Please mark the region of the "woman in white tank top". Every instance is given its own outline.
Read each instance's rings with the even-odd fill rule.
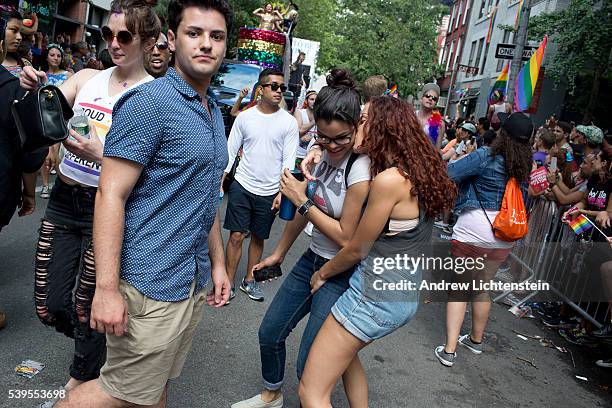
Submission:
[[[311,90],[306,93],[306,96],[303,109],[297,109],[294,115],[298,123],[300,139],[296,157],[296,167],[298,167],[300,162],[306,155],[308,145],[317,133],[317,127],[314,120],[313,108],[317,95],[316,91]]]
[[[144,69],[144,52],[152,47],[160,31],[160,23],[152,8],[140,0],[112,0],[110,17],[106,26],[102,27],[102,36],[106,40],[111,57],[116,66],[103,71],[83,69],[62,84],[60,88],[69,103],[75,108],[82,108],[89,119],[90,134],[88,139],[70,131],[72,138],[65,140],[61,149],[61,162],[58,167],[58,174],[40,230],[35,263],[35,299],[37,315],[42,322],[75,339],[75,353],[66,390],[70,390],[82,382],[96,379],[104,362],[105,336],[89,329],[89,314],[95,288],[95,273],[92,234],[94,203],[101,167],[105,137],[111,125],[113,106],[127,90],[154,79]],[[21,77],[21,87],[34,91],[38,81],[47,82],[46,73],[27,67]],[[51,148],[50,157],[59,157],[60,145]]]

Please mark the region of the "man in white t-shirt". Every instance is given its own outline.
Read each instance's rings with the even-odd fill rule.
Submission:
[[[236,118],[228,139],[228,151],[230,160],[224,174],[224,178],[230,172],[237,154],[242,145],[243,151],[234,179],[228,190],[228,203],[224,227],[231,232],[227,245],[226,268],[230,280],[233,284],[242,251],[242,244],[248,231],[251,235],[248,252],[248,259],[246,275],[239,288],[252,299],[258,301],[264,301],[263,293],[253,278],[252,267],[260,262],[265,240],[269,235],[280,201],[279,184],[281,173],[285,167],[293,171],[299,139],[299,131],[296,119],[290,114],[279,107],[286,89],[282,72],[266,69],[260,75],[258,83],[261,88],[261,99],[257,106],[244,112]],[[230,300],[236,295],[232,287]]]

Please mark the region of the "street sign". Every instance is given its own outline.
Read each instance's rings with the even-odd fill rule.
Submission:
[[[503,44],[501,43],[497,45],[495,57],[499,59],[504,59],[513,60],[514,53],[516,46],[515,44]],[[528,61],[538,48],[534,47],[525,45],[523,52],[522,61]]]
[[[459,72],[463,72],[468,73],[472,75],[477,75],[478,73],[478,67],[471,67],[466,65],[460,64],[459,64],[457,68]]]

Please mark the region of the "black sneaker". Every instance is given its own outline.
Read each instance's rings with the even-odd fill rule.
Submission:
[[[601,329],[591,332],[591,336],[600,339],[612,339],[612,323],[607,323],[609,324],[604,325]]]
[[[568,329],[575,328],[579,322],[579,321],[574,318],[557,317],[549,318],[543,317],[541,320],[544,325],[551,328],[564,329]]]
[[[435,355],[442,364],[448,367],[452,367],[456,358],[456,353],[448,353],[445,351],[445,347],[446,346],[443,345],[436,347],[434,351]]]

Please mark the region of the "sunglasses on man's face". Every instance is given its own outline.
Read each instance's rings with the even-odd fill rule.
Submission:
[[[127,45],[131,44],[134,38],[132,33],[128,31],[124,30],[120,31],[115,34],[113,32],[108,26],[103,26],[101,29],[102,38],[110,45],[115,37],[120,45]]]
[[[265,84],[260,86],[265,87],[270,87],[272,91],[276,92],[277,91],[280,89],[282,93],[287,91],[287,86],[283,84],[273,83],[270,84]]]
[[[424,98],[429,99],[435,102],[436,102],[440,99],[437,96],[429,94],[427,94],[423,96]]]
[[[168,47],[168,43],[166,42],[159,42],[154,45],[158,50],[162,51],[167,49]]]

